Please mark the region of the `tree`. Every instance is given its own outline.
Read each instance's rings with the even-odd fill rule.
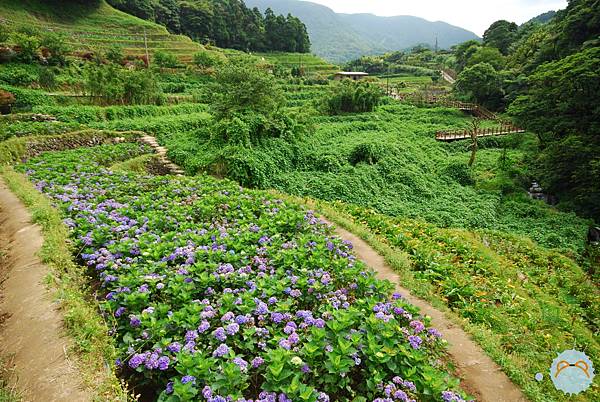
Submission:
[[[517,37],[518,25],[514,23],[504,20],[500,20],[493,23],[484,33],[483,40],[484,45],[497,48],[503,55],[507,55],[510,47]]]
[[[493,66],[497,70],[501,70],[506,64],[505,57],[501,54],[499,50],[493,47],[489,47],[480,47],[468,58],[467,62],[467,66],[472,66],[477,64],[486,62]]]
[[[252,112],[267,115],[273,114],[279,107],[282,97],[281,89],[276,85],[274,76],[257,66],[252,59],[243,59],[230,62],[218,71],[216,75],[216,82],[211,88],[211,107],[213,112],[218,119],[230,117],[238,113]]]
[[[600,102],[600,48],[592,48],[557,61],[540,66],[529,79],[529,93],[518,98],[508,111],[515,116],[520,124],[536,132],[551,133],[559,137],[563,137],[572,132],[583,133],[600,139],[600,110],[597,106]]]
[[[456,70],[460,72],[467,66],[468,61],[474,53],[478,50],[481,45],[478,41],[470,40],[457,45],[454,49],[456,60]]]
[[[600,145],[600,61],[600,47],[580,51],[561,60],[541,65],[530,78],[528,94],[520,97],[510,106],[509,111],[523,127],[538,133],[542,140],[542,150],[537,160],[538,175],[543,186],[569,203],[571,208],[582,214],[600,221]]]
[[[504,94],[502,88],[501,76],[494,68],[493,66],[487,63],[480,63],[470,67],[465,68],[458,76],[454,86],[459,93],[467,98],[492,109],[497,109],[501,107],[503,103]]]
[[[597,0],[570,0],[568,5],[565,11],[560,13],[557,20],[559,34],[556,41],[557,47],[561,55],[568,55],[580,49],[585,42],[600,38],[600,5]]]

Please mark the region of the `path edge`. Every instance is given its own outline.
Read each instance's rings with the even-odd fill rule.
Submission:
[[[25,175],[17,172],[10,166],[0,167],[0,191],[6,191],[16,198],[25,210],[30,225],[34,225],[39,229],[43,242],[36,255],[46,270],[43,284],[51,302],[56,303],[63,322],[59,335],[67,340],[70,348],[64,352],[69,354],[69,360],[73,360],[79,372],[84,388],[90,395],[90,400],[132,401],[132,397],[128,394],[126,384],[116,376],[112,368],[116,352],[109,335],[109,328],[99,313],[98,306],[93,300],[83,273],[83,269],[73,262],[70,249],[71,245],[68,236],[68,229],[63,223],[60,213],[43,194],[39,193]]]

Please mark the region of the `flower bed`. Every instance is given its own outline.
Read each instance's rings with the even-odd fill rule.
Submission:
[[[337,238],[311,212],[276,199],[266,193],[241,189],[233,183],[205,177],[183,178],[143,176],[130,173],[115,173],[101,167],[146,152],[139,144],[124,144],[44,154],[22,166],[39,190],[51,197],[64,212],[80,262],[87,265],[101,287],[103,309],[122,357],[116,363],[126,378],[155,388],[160,401],[200,400],[215,401],[304,401],[351,400],[356,401],[463,400],[455,391],[459,382],[450,376],[442,362],[444,342],[400,295],[391,295],[391,284],[376,280],[352,254],[352,245]]]

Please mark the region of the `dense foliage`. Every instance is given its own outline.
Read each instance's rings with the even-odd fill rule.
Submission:
[[[110,0],[109,3],[117,8],[147,20],[155,21],[167,27],[171,32],[185,34],[194,39],[206,42],[212,42],[221,47],[238,49],[248,51],[283,51],[305,53],[310,52],[310,42],[305,25],[297,18],[291,15],[275,15],[269,8],[264,15],[256,8],[252,9],[247,7],[242,0]]]
[[[129,70],[113,64],[107,65],[101,65],[89,64],[86,70],[85,91],[97,104],[124,104],[128,105],[139,104],[159,104],[164,102],[163,94],[152,72],[146,69],[139,69]]]
[[[571,0],[566,9],[558,12],[549,22],[543,23],[533,20],[519,27],[506,21],[497,21],[486,32],[483,45],[473,41],[464,43],[456,48],[456,68],[461,72],[455,88],[463,96],[500,110],[509,105],[509,112],[526,128],[538,134],[541,148],[532,156],[534,172],[543,187],[559,197],[561,207],[574,210],[581,214],[600,220],[600,183],[598,179],[599,119],[597,107],[600,77],[600,29],[600,9],[596,0]],[[496,49],[507,57],[488,57],[488,61],[477,58],[478,54],[491,48]],[[493,70],[486,66],[485,61],[493,66]]]
[[[346,400],[440,401],[463,400],[448,389],[457,386],[437,360],[442,350],[438,332],[426,326],[400,295],[392,295],[390,285],[376,280],[352,254],[352,245],[333,236],[314,214],[260,192],[247,191],[230,182],[220,182],[208,177],[168,178],[111,172],[101,166],[145,152],[139,145],[121,145],[45,154],[21,167],[44,193],[53,198],[63,211],[80,259],[97,275],[106,298],[102,305],[113,331],[121,357],[116,363],[123,372],[161,388],[160,401],[206,400],[218,401],[227,396],[239,401],[301,400],[311,401]]]
[[[380,104],[383,94],[381,88],[373,83],[356,81],[345,79],[339,84],[332,87],[329,94],[322,100],[322,107],[327,114],[331,115],[335,115],[347,113],[358,113],[371,112]]]

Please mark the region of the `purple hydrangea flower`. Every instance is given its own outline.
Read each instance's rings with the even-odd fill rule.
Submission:
[[[237,323],[232,323],[226,326],[225,330],[227,334],[228,335],[234,335],[238,332],[239,332],[240,327],[239,326]]]
[[[422,343],[422,339],[418,336],[414,335],[415,336],[409,336],[409,342],[412,348],[415,349],[420,349],[420,347]]]
[[[182,377],[181,382],[183,384],[190,383],[190,382],[194,384],[196,383],[196,377],[189,375],[185,375],[187,376]]]
[[[181,348],[181,344],[178,342],[174,342],[170,344],[169,344],[166,349],[171,352],[176,353],[180,352]]]
[[[133,315],[131,315],[130,318],[130,325],[133,327],[138,327],[141,325],[141,321],[137,316]]]
[[[233,363],[237,365],[243,373],[244,372],[246,371],[248,367],[248,364],[243,358],[237,357],[233,359]]]
[[[210,328],[210,324],[207,320],[203,320],[198,327],[197,330],[200,333],[202,333],[206,331]]]
[[[169,357],[165,356],[163,356],[158,359],[158,366],[159,370],[164,371],[168,369],[169,367],[170,361]]]
[[[214,337],[218,340],[222,342],[226,340],[227,339],[227,335],[225,329],[221,327],[218,327],[213,333]]]
[[[138,368],[141,364],[143,364],[146,359],[146,358],[145,354],[135,354],[129,361],[129,363],[128,363],[131,368],[134,369]]]
[[[227,354],[229,353],[229,349],[227,345],[223,344],[220,344],[215,350],[213,353],[213,357],[222,357]]]
[[[251,362],[251,364],[253,368],[257,368],[263,364],[264,363],[264,359],[260,357],[255,357]]]

